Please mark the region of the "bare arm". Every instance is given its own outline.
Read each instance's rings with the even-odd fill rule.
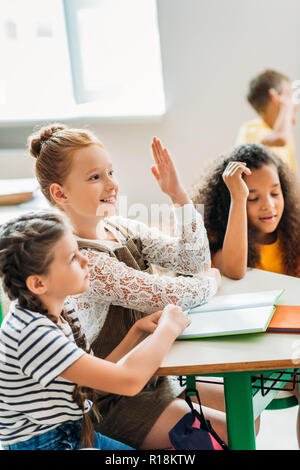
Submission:
[[[116,363],[118,361],[136,346],[150,334],[154,332],[158,325],[159,320],[162,314],[162,311],[158,311],[136,321],[134,325],[130,329],[119,345],[105,358],[105,360]]]
[[[212,256],[213,264],[225,275],[234,279],[241,279],[245,274],[247,268],[248,248],[247,223],[247,208],[246,206],[248,194],[248,189],[242,177],[243,173],[247,174],[251,174],[250,170],[246,167],[244,163],[238,162],[231,162],[224,171],[223,176],[224,182],[227,186],[231,195],[231,202],[226,231],[222,248]]]
[[[143,271],[139,271],[126,265],[126,264],[103,253],[92,250],[85,250],[84,252],[89,260],[90,284],[89,290],[80,296],[80,308],[84,308],[97,299],[110,304],[121,305],[127,308],[132,308],[148,314],[163,309],[167,304],[172,303],[180,306],[183,308],[188,308],[192,305],[204,302],[216,293],[218,286],[217,282],[210,276],[209,272],[205,272],[198,276],[189,277],[181,276],[176,277],[162,276],[155,274],[149,274]]]
[[[168,305],[164,310],[156,330],[144,341],[121,363],[117,364],[91,356],[87,354],[83,355],[61,374],[62,377],[80,385],[110,393],[132,396],[138,393],[152,376],[159,367],[164,357],[177,337],[190,323],[190,319],[184,314],[180,308],[173,305]]]
[[[273,89],[270,90],[270,96],[273,101],[277,103],[280,107],[278,115],[273,127],[273,130],[265,136],[261,143],[267,146],[282,146],[286,145],[290,135],[292,127],[294,110],[294,106],[292,96],[292,89],[290,84],[286,84],[282,92],[280,94]]]

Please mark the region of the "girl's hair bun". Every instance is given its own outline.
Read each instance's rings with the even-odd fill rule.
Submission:
[[[28,139],[29,152],[34,158],[38,158],[40,154],[41,150],[43,144],[49,140],[52,136],[58,132],[67,128],[65,125],[59,123],[57,124],[52,124],[41,128],[35,133],[31,135]]]

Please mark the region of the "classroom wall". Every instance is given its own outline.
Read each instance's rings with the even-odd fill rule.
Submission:
[[[120,193],[128,195],[128,205],[138,202],[167,202],[167,198],[161,193],[150,171],[152,161],[150,147],[153,134],[160,137],[169,149],[175,160],[184,184],[190,187],[203,168],[217,156],[231,149],[240,123],[244,120],[254,117],[254,113],[245,100],[245,90],[250,77],[267,67],[275,68],[287,74],[293,79],[300,79],[300,29],[298,24],[300,16],[300,2],[296,0],[200,0],[158,0],[158,13],[167,109],[167,114],[157,121],[97,122],[76,122],[78,126],[89,124],[98,135],[112,155],[120,185]],[[32,126],[19,128],[0,128],[0,148],[23,147]],[[18,166],[11,158],[11,164],[0,160],[0,172],[2,176],[24,176],[32,173],[32,161],[28,158],[28,164]],[[298,162],[300,163],[300,139],[298,122],[295,129]]]

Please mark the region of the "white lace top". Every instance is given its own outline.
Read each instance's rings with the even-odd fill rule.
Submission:
[[[206,267],[210,267],[211,261],[207,237],[202,218],[191,203],[182,207],[174,209],[176,224],[176,236],[167,235],[155,228],[150,228],[144,224],[118,216],[113,216],[110,220],[116,225],[120,224],[128,228],[135,235],[140,236],[142,243],[142,254],[152,263],[179,273],[193,275],[192,277],[160,275],[136,270],[130,267],[105,253],[89,248],[80,250],[89,260],[90,284],[88,291],[74,297],[80,322],[87,339],[91,343],[95,340],[104,324],[110,304],[119,305],[148,313],[154,312],[163,308],[166,304],[171,303],[179,305],[184,308],[204,302],[217,292],[217,282],[212,278],[208,278],[203,272]],[[125,236],[108,226],[121,245],[125,240]],[[101,245],[105,244],[110,248],[115,248],[118,243],[101,241]]]

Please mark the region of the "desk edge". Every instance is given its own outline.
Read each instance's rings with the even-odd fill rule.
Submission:
[[[250,371],[285,369],[294,369],[300,366],[300,358],[298,365],[295,360],[287,359],[286,360],[274,361],[266,361],[252,362],[236,363],[214,364],[203,365],[177,366],[168,366],[159,368],[154,375],[160,376],[177,375],[195,375],[215,373],[245,372]]]

